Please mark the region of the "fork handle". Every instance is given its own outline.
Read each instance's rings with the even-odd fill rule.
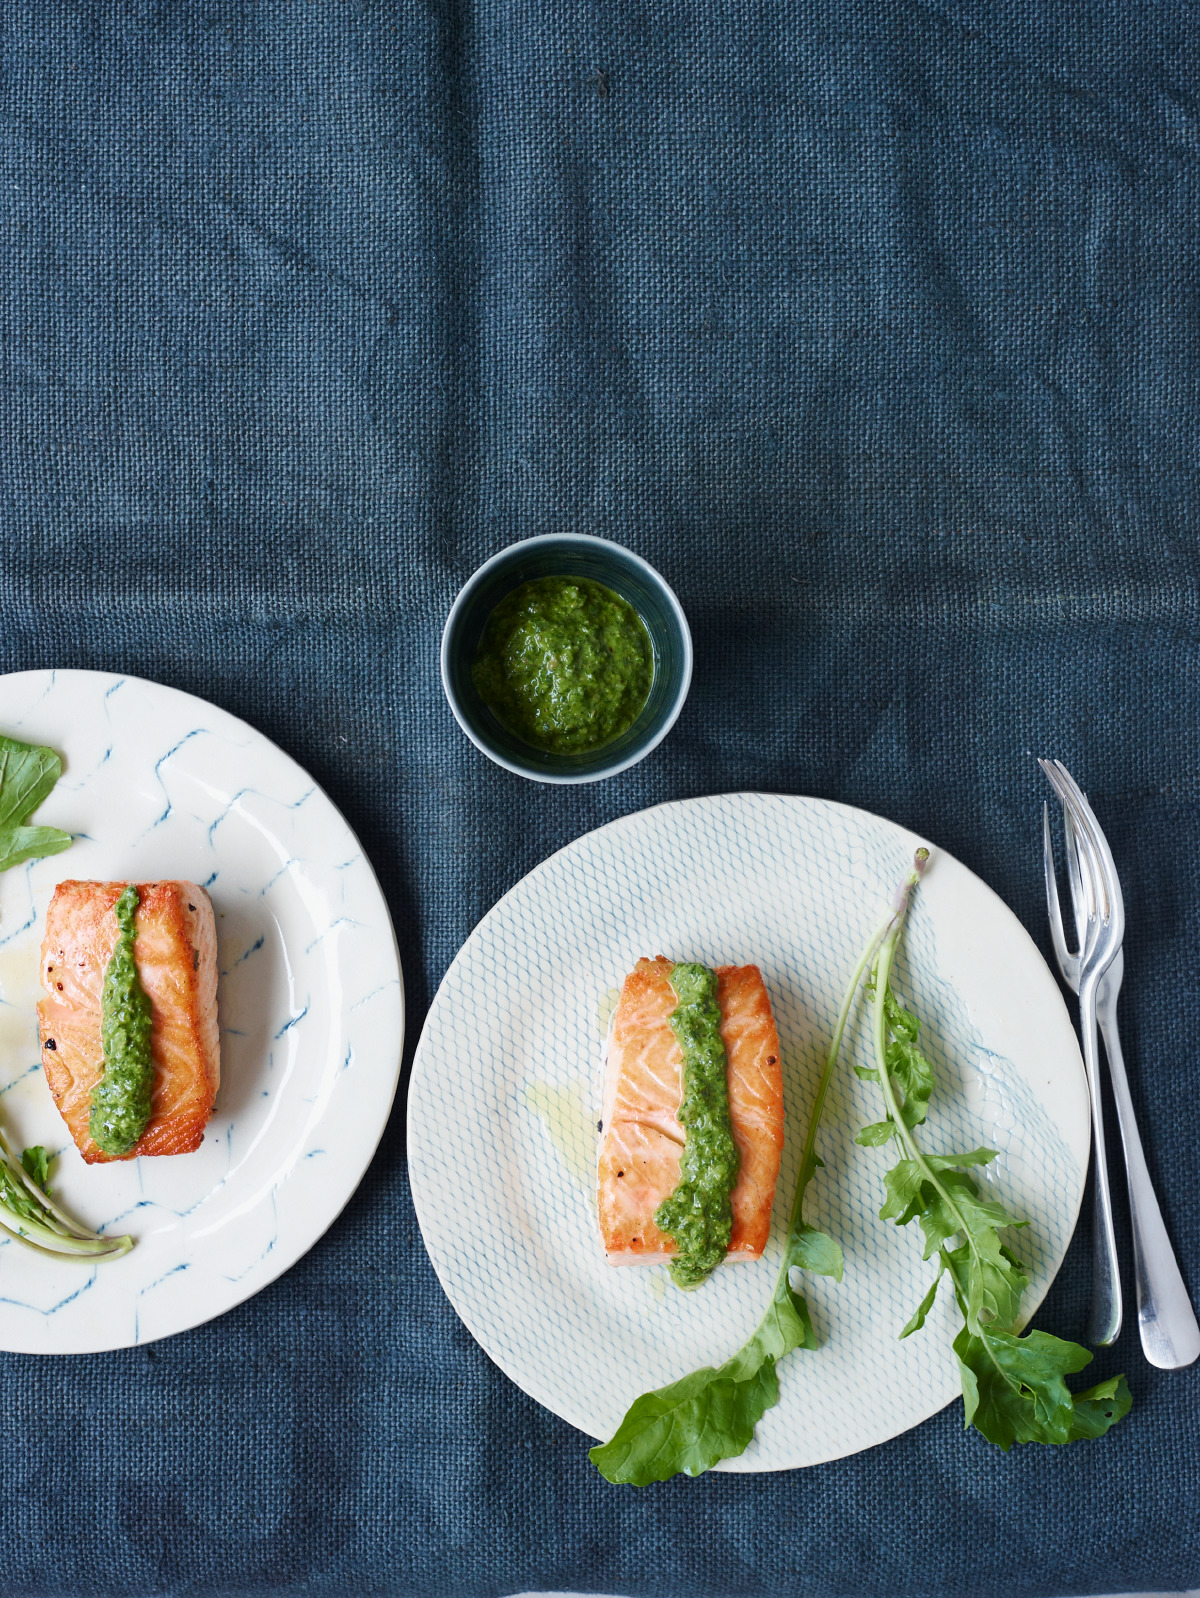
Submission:
[[[1109,987],[1098,1007],[1098,1021],[1107,1052],[1127,1171],[1140,1337],[1147,1361],[1161,1369],[1178,1369],[1192,1364],[1200,1354],[1200,1327],[1167,1232],[1147,1167],[1133,1109],[1116,1022],[1116,992]]]
[[[1122,1294],[1117,1255],[1105,1144],[1097,1024],[1097,977],[1081,983],[1079,995],[1081,1037],[1092,1111],[1093,1153],[1093,1267],[1092,1296],[1087,1335],[1089,1342],[1097,1346],[1108,1346],[1118,1337],[1123,1317]]]

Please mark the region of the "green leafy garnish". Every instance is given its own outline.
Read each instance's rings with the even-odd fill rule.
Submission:
[[[59,853],[73,842],[72,835],[53,827],[28,825],[29,819],[50,793],[61,774],[61,760],[54,751],[44,746],[32,746],[0,735],[0,872],[25,860]]]
[[[818,1347],[805,1299],[790,1286],[789,1271],[806,1259],[816,1261],[804,1267],[841,1278],[841,1250],[833,1240],[803,1225],[789,1241],[771,1304],[751,1339],[723,1366],[701,1368],[666,1387],[643,1394],[631,1406],[611,1440],[590,1450],[589,1457],[609,1482],[642,1486],[682,1472],[694,1477],[745,1450],[763,1413],[778,1401],[779,1391],[776,1362],[794,1349]]]
[[[132,1236],[105,1237],[90,1230],[64,1212],[51,1197],[47,1182],[49,1163],[47,1151],[39,1145],[27,1148],[18,1161],[0,1132],[0,1237],[6,1235],[40,1252],[96,1259],[124,1254],[133,1246]]]
[[[49,1157],[45,1148],[41,1145],[26,1147],[21,1156],[21,1164],[27,1175],[48,1197],[51,1191],[48,1184],[49,1166]]]
[[[875,950],[868,979],[876,1067],[857,1071],[880,1086],[887,1117],[862,1129],[855,1141],[871,1147],[898,1141],[905,1156],[884,1176],[885,1200],[879,1216],[902,1227],[916,1219],[924,1236],[924,1258],[939,1261],[935,1280],[899,1336],[906,1337],[923,1327],[943,1275],[948,1276],[964,1323],[953,1344],[960,1370],[966,1423],[1006,1452],[1015,1441],[1060,1444],[1101,1435],[1130,1410],[1132,1400],[1123,1375],[1073,1395],[1064,1379],[1092,1362],[1089,1350],[1040,1331],[1019,1334],[1020,1306],[1029,1278],[1000,1232],[1028,1224],[1009,1214],[1001,1201],[983,1195],[970,1171],[994,1160],[996,1151],[982,1147],[962,1154],[928,1155],[917,1146],[913,1130],[924,1122],[934,1083],[933,1068],[917,1046],[919,1022],[892,994],[891,974],[912,893],[927,864],[928,850],[919,850],[913,871],[898,893],[894,920]]]

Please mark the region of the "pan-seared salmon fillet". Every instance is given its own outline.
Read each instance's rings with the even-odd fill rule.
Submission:
[[[677,1252],[674,1241],[655,1227],[653,1213],[677,1186],[685,1133],[676,1116],[682,1097],[682,1053],[667,1019],[678,1004],[669,977],[675,963],[661,956],[656,960],[640,959],[624,983],[611,1028],[607,1054],[598,1177],[599,1222],[607,1259],[612,1264],[662,1263]],[[721,1032],[727,1054],[731,1129],[741,1158],[738,1178],[732,1193],[733,1228],[726,1261],[759,1259],[767,1241],[783,1143],[783,1101],[779,1043],[768,996],[757,966],[717,968]]]
[[[216,1003],[217,971],[215,921],[206,890],[187,880],[137,883],[140,899],[135,918],[134,960],[152,1011],[151,1052],[154,1072],[151,1118],[139,1140],[123,1158],[187,1153],[199,1148],[219,1084],[219,1040]],[[114,1158],[100,1150],[89,1136],[90,1096],[104,1069],[101,1035],[101,997],[104,974],[119,934],[114,908],[127,883],[68,881],[58,884],[48,909],[40,978],[48,996],[37,1004],[44,1073],[57,1106],[86,1163],[98,1163]]]

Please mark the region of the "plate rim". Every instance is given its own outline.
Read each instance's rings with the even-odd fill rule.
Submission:
[[[424,1191],[420,1157],[414,1160],[414,1093],[425,1076],[425,1053],[430,1024],[441,996],[474,939],[530,879],[548,869],[558,858],[599,834],[661,812],[732,800],[749,800],[824,805],[886,827],[910,840],[915,847],[926,847],[955,864],[995,902],[1048,975],[1076,1043],[1068,1058],[1078,1088],[1087,1089],[1083,1061],[1067,1005],[1047,961],[1020,917],[987,882],[949,850],[932,843],[902,824],[856,805],[818,795],[751,789],[737,789],[668,800],[625,813],[577,835],[534,864],[476,921],[446,969],[431,1000],[416,1045],[406,1094],[405,1141],[410,1190],[425,1253],[451,1306],[487,1359],[519,1390],[587,1438],[595,1435],[568,1419],[513,1374],[491,1350],[473,1312],[458,1303],[426,1238],[425,1208],[433,1209],[432,1196]],[[921,1418],[877,1439],[806,1464],[743,1464],[731,1460],[732,1474],[763,1474],[792,1469],[808,1469],[878,1447],[918,1427],[949,1406],[961,1395],[957,1392],[938,1403]],[[1081,1173],[1062,1258],[1040,1292],[1023,1305],[1023,1325],[1035,1316],[1058,1273],[1077,1228],[1087,1185],[1086,1167]]]
[[[385,1110],[380,1115],[377,1131],[364,1151],[362,1163],[334,1208],[299,1246],[281,1246],[271,1250],[261,1277],[251,1268],[236,1286],[249,1279],[249,1285],[216,1308],[185,1319],[180,1325],[145,1338],[138,1335],[80,1341],[77,1346],[38,1350],[10,1347],[0,1312],[0,1351],[19,1354],[40,1353],[64,1358],[147,1346],[207,1324],[236,1309],[273,1284],[304,1257],[326,1235],[354,1197],[373,1162],[394,1108],[402,1074],[408,1010],[403,968],[391,911],[372,861],[342,811],[312,774],[268,735],[224,707],[187,690],[129,672],[73,667],[42,667],[0,674],[0,696],[9,682],[49,678],[51,687],[64,678],[84,678],[96,683],[131,683],[141,690],[192,703],[265,747],[316,791],[340,823],[358,853],[370,884],[376,893],[390,940],[384,947],[390,949],[395,968],[398,1041],[393,1072]]]

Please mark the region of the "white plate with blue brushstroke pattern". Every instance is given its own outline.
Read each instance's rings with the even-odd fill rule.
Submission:
[[[0,1122],[16,1147],[42,1142],[51,1152],[54,1194],[87,1224],[136,1237],[131,1254],[98,1264],[43,1258],[10,1241],[0,1245],[0,1349],[43,1353],[91,1352],[151,1341],[207,1321],[253,1295],[284,1272],[323,1234],[351,1196],[376,1148],[395,1095],[403,1038],[403,990],[393,928],[373,870],[341,815],[304,770],[250,726],[195,697],[138,679],[72,669],[0,676],[0,733],[54,748],[63,758],[64,774],[36,818],[77,835],[68,852],[0,873]],[[35,1008],[44,913],[57,882],[70,878],[110,880],[184,878],[205,884],[215,906],[218,940],[221,1087],[203,1144],[194,1154],[85,1166],[54,1107],[40,1068]]]
[[[921,840],[890,822],[840,804],[789,796],[741,794],[671,803],[623,818],[577,840],[532,871],[479,923],[437,991],[416,1055],[409,1096],[408,1142],[412,1190],[428,1253],[451,1302],[486,1352],[525,1391],[590,1437],[608,1438],[637,1394],[729,1357],[751,1333],[772,1293],[806,1118],[844,985]],[[786,1146],[769,1247],[762,1261],[721,1268],[699,1292],[679,1293],[662,1267],[610,1268],[598,1240],[594,1184],[606,998],[642,954],[676,959],[760,965],[774,1006],[785,1063]],[[1077,1220],[1089,1155],[1088,1103],[1078,1043],[1055,979],[1019,922],[989,888],[953,858],[936,850],[912,911],[896,985],[913,1002],[938,1079],[924,1140],[932,1152],[992,1145],[1001,1156],[981,1174],[1030,1225],[1018,1244],[1032,1279],[1023,1308],[1031,1315],[1058,1269]],[[806,1217],[840,1239],[847,1261],[842,1284],[811,1277],[806,1290],[822,1346],[790,1355],[780,1368],[781,1397],[744,1454],[717,1468],[742,1472],[815,1465],[885,1441],[931,1416],[958,1395],[951,1304],[941,1295],[923,1333],[897,1340],[932,1277],[916,1232],[878,1220],[889,1151],[853,1146],[855,1131],[881,1114],[875,1085],[855,1078],[850,1062],[871,1063],[868,1037],[853,1023],[817,1143],[826,1164],[811,1188]]]

